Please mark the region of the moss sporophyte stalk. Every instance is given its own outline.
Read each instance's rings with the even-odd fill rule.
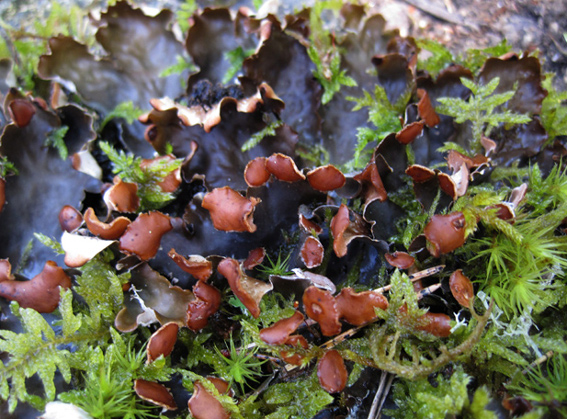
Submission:
[[[405,38],[384,29],[384,19],[363,6],[318,0],[311,8],[284,15],[254,2],[255,9],[200,8],[198,2],[186,1],[175,14],[167,9],[153,15],[125,0],[88,13],[53,2],[45,25],[16,28],[1,21],[0,93],[4,107],[0,116],[0,353],[0,416],[30,418],[65,407],[89,418],[262,418],[365,417],[379,413],[397,418],[495,418],[502,414],[526,418],[567,416],[567,283],[567,251],[566,92],[557,91],[535,52],[517,53],[504,41],[492,47],[455,53],[432,40]]]

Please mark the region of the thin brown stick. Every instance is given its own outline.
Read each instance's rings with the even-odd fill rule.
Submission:
[[[368,419],[375,419],[376,415],[378,411],[378,406],[379,402],[381,399],[381,395],[384,390],[385,383],[387,378],[389,374],[385,371],[381,371],[380,380],[378,388],[376,391],[371,408],[370,413],[369,411]]]
[[[551,358],[554,354],[555,353],[551,350],[546,353],[540,357],[538,358],[529,365],[522,371],[522,375],[526,374],[535,367],[541,364]]]
[[[394,379],[394,374],[389,374],[387,383],[381,398],[378,408],[377,416],[376,419],[380,419],[381,417],[381,412],[387,396],[388,395]]]
[[[418,280],[426,277],[431,276],[440,272],[445,268],[445,265],[439,265],[419,271],[409,275],[408,276],[411,282],[414,282]],[[390,290],[392,286],[389,285],[373,290],[377,292],[383,293]]]
[[[479,29],[478,25],[465,21],[462,17],[457,14],[449,12],[441,7],[433,4],[429,1],[425,0],[403,0],[407,3],[436,18],[440,19],[453,24],[467,27],[473,30],[478,31]]]

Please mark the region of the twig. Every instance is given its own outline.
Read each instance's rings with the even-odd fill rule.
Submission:
[[[433,4],[429,1],[425,0],[403,0],[407,3],[421,10],[426,13],[439,19],[450,23],[467,27],[473,30],[478,31],[479,29],[478,25],[463,20],[462,17],[452,13],[450,13],[442,8]]]
[[[369,411],[368,419],[375,419],[376,415],[378,411],[378,405],[381,398],[381,394],[384,390],[385,383],[387,378],[389,374],[385,371],[382,370],[381,372],[379,385],[372,403],[370,413]]]
[[[526,374],[535,367],[546,361],[551,358],[554,354],[555,353],[551,350],[546,353],[534,361],[527,367],[522,371],[523,376],[524,375]]]
[[[433,267],[408,275],[410,281],[414,282],[418,280],[438,273],[442,271],[445,267],[445,265],[438,265]],[[389,285],[373,290],[377,292],[383,293],[390,290],[392,286]]]
[[[394,375],[393,374],[389,374],[388,380],[379,404],[378,409],[377,415],[376,419],[380,419],[381,417],[381,412],[387,396],[388,395],[394,379]]]
[[[552,35],[548,35],[548,36],[552,41],[555,45],[561,54],[567,56],[567,49],[564,48]]]

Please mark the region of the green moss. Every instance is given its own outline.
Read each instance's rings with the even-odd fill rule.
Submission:
[[[245,339],[240,341],[240,347],[236,348],[234,341],[231,335],[227,348],[229,356],[225,356],[216,346],[215,349],[217,354],[222,361],[222,367],[216,369],[216,373],[222,378],[226,380],[230,383],[237,383],[240,387],[242,394],[245,394],[245,385],[251,382],[257,382],[258,378],[262,375],[260,367],[265,361],[259,361],[255,358],[258,348],[249,346],[250,341]]]
[[[567,135],[567,106],[565,103],[567,100],[567,91],[563,92],[557,91],[553,85],[553,74],[547,74],[544,81],[542,83],[543,88],[548,92],[542,103],[541,118],[542,123],[548,135],[548,143],[552,143],[557,136],[562,136]]]
[[[66,160],[68,156],[68,151],[64,138],[70,127],[64,125],[56,129],[55,129],[49,133],[45,141],[45,146],[52,147],[56,149],[59,155],[62,160]]]
[[[283,125],[283,121],[279,120],[275,121],[271,122],[264,128],[258,132],[252,135],[251,138],[242,145],[241,150],[243,153],[257,146],[265,137],[270,136],[276,136],[276,129]]]
[[[472,140],[469,145],[470,150],[476,152],[481,150],[481,145],[480,143],[482,136],[489,137],[492,129],[502,124],[510,124],[508,125],[527,123],[532,119],[528,116],[515,113],[509,110],[499,108],[510,100],[515,94],[516,87],[511,91],[496,94],[494,93],[500,82],[499,78],[495,77],[485,85],[477,84],[466,77],[461,77],[461,83],[466,87],[471,90],[472,94],[468,101],[458,98],[438,98],[440,105],[436,107],[436,112],[454,117],[456,122],[461,124],[471,120],[472,126]]]
[[[126,101],[119,104],[105,116],[100,125],[100,131],[105,127],[107,123],[114,119],[121,119],[125,120],[129,124],[133,124],[136,119],[143,114],[143,111],[135,106],[132,101]]]
[[[325,10],[336,12],[341,8],[343,2],[335,0],[316,1],[310,11],[310,44],[307,50],[310,59],[315,64],[316,68],[313,72],[314,77],[321,83],[324,91],[321,100],[323,105],[329,103],[342,86],[357,86],[356,81],[347,75],[345,70],[341,70],[341,57],[339,48],[337,48],[329,31],[324,28],[323,22],[321,16]]]
[[[348,168],[353,169],[360,168],[366,166],[369,156],[365,152],[370,144],[377,144],[389,134],[401,130],[400,116],[402,116],[406,105],[409,100],[412,91],[408,89],[405,94],[401,95],[395,104],[390,103],[383,87],[377,84],[372,96],[368,91],[363,91],[363,97],[347,97],[347,99],[356,103],[352,110],[357,111],[368,107],[368,121],[372,123],[375,128],[362,127],[357,129],[357,143],[355,147],[353,160],[347,164]]]
[[[313,373],[308,378],[291,382],[276,384],[272,386],[264,393],[263,398],[266,407],[266,419],[311,418],[326,406],[333,402],[333,397],[321,388],[315,373]]]
[[[34,233],[34,237],[43,245],[50,248],[51,249],[57,254],[65,254],[65,252],[62,247],[60,243],[54,239],[45,235],[41,233]]]
[[[414,381],[404,380],[398,380],[394,386],[393,396],[396,403],[400,409],[386,411],[385,413],[395,418],[403,419],[407,418],[428,419],[436,419],[446,417],[446,415],[456,414],[460,413],[469,402],[468,397],[467,386],[472,378],[463,371],[462,367],[457,366],[452,374],[448,379],[438,374],[435,379],[437,385],[433,386],[427,378]]]
[[[136,183],[138,187],[137,193],[140,199],[140,212],[158,209],[164,206],[175,198],[173,194],[162,190],[160,184],[169,174],[181,166],[182,159],[178,159],[170,161],[164,160],[159,160],[154,164],[143,167],[141,165],[142,159],[131,154],[126,153],[122,150],[118,151],[108,143],[104,142],[99,142],[100,147],[114,165],[113,172],[126,182]]]
[[[0,178],[6,178],[6,176],[11,175],[17,175],[18,171],[14,164],[9,161],[6,157],[2,156],[0,156]]]
[[[463,53],[455,55],[446,47],[435,40],[427,39],[416,39],[417,47],[428,52],[426,54],[420,54],[418,62],[418,68],[426,71],[434,77],[442,70],[452,64],[462,65],[476,75],[488,57],[499,57],[511,51],[511,46],[504,39],[497,45],[482,49],[469,49]],[[427,58],[421,58],[425,55]]]
[[[163,358],[159,359],[148,365],[145,364],[146,358],[145,346],[136,350],[133,337],[123,338],[118,331],[111,329],[113,342],[104,350],[100,347],[91,348],[85,360],[88,367],[82,377],[83,379],[80,388],[59,395],[59,399],[65,402],[73,404],[83,409],[94,418],[106,419],[117,418],[139,419],[157,417],[160,408],[146,404],[137,396],[134,390],[134,379],[144,379],[150,381],[166,381],[170,379],[171,370],[165,367]]]
[[[54,400],[55,396],[54,374],[59,371],[66,382],[71,380],[71,368],[82,364],[84,369],[89,366],[83,362],[91,344],[102,341],[108,336],[108,327],[94,330],[87,326],[82,315],[73,315],[72,304],[72,291],[62,291],[59,311],[61,315],[61,327],[54,328],[38,313],[32,309],[21,309],[15,301],[11,305],[11,310],[21,321],[23,330],[20,334],[7,330],[0,330],[0,350],[8,356],[8,361],[0,365],[0,397],[8,401],[9,411],[13,412],[17,406],[18,400],[32,404],[36,408],[41,409],[46,401]],[[29,394],[26,385],[26,379],[34,375],[38,375],[44,387],[44,397]],[[72,352],[67,349],[73,344],[78,348]]]
[[[254,53],[255,49],[249,49],[245,50],[240,46],[232,50],[225,53],[225,59],[229,61],[230,65],[225,74],[222,80],[222,83],[226,84],[232,81],[241,69],[243,64],[244,60]]]
[[[80,42],[86,45],[93,45],[94,39],[92,27],[88,24],[85,11],[76,5],[69,5],[63,6],[58,2],[54,0],[48,5],[49,13],[45,19],[36,19],[30,27],[15,28],[0,20],[0,24],[7,34],[8,42],[4,47],[0,46],[0,58],[8,55],[12,58],[14,74],[24,89],[31,91],[35,88],[37,67],[40,57],[47,49],[47,40],[51,37],[59,34],[73,37]]]

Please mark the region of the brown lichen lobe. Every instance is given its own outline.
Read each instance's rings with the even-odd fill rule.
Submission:
[[[44,266],[41,272],[35,276],[31,280],[23,281],[18,281],[11,273],[11,265],[8,260],[2,259],[0,262],[0,296],[10,300],[17,301],[20,306],[24,308],[31,308],[41,313],[51,313],[57,308],[60,298],[60,288],[68,289],[72,286],[70,277],[53,261],[47,261]]]

